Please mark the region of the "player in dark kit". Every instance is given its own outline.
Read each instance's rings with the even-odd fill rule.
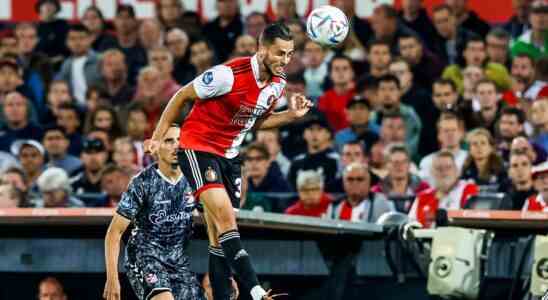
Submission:
[[[218,65],[206,71],[176,93],[169,102],[163,113],[151,140],[145,141],[145,150],[154,153],[158,147],[160,138],[178,116],[188,101],[194,101],[194,106],[181,127],[179,161],[182,171],[189,181],[195,196],[204,206],[204,215],[208,225],[208,232],[210,243],[209,254],[209,272],[215,300],[229,299],[229,278],[232,268],[239,279],[243,291],[250,294],[253,300],[271,299],[275,296],[264,290],[259,283],[248,254],[242,246],[237,228],[234,209],[239,207],[241,192],[241,160],[239,156],[239,147],[246,133],[252,130],[274,128],[287,124],[305,115],[313,104],[302,95],[297,94],[289,99],[289,109],[283,112],[272,113],[277,101],[282,95],[285,87],[284,68],[289,62],[294,52],[294,43],[290,31],[284,24],[274,23],[266,27],[259,39],[259,47],[255,56],[238,58],[222,65]]]
[[[103,297],[108,300],[120,299],[120,287],[118,277],[118,259],[120,248],[120,239],[130,223],[134,222],[134,228],[127,245],[125,266],[130,283],[139,299],[168,300],[206,300],[202,290],[195,276],[189,269],[189,258],[186,252],[192,233],[192,213],[196,205],[187,180],[183,176],[177,164],[178,137],[181,129],[171,126],[165,134],[158,149],[158,163],[148,167],[132,179],[127,190],[123,195],[106,235],[105,249],[107,278]]]

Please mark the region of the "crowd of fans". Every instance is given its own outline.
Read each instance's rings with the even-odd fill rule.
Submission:
[[[467,0],[448,0],[427,13],[420,0],[402,0],[401,11],[385,4],[377,6],[368,20],[357,18],[353,0],[333,1],[351,20],[351,30],[345,42],[336,49],[322,47],[307,38],[302,16],[297,15],[295,0],[277,0],[274,19],[287,23],[295,38],[295,54],[287,67],[286,95],[276,103],[282,111],[293,93],[304,93],[316,106],[303,120],[277,130],[266,130],[247,136],[242,154],[247,191],[242,205],[244,209],[371,222],[387,211],[401,211],[426,226],[433,226],[438,208],[466,208],[483,194],[499,200],[481,204],[490,209],[548,210],[548,102],[548,5],[544,1],[512,0],[515,14],[505,24],[488,24],[466,6]],[[78,23],[56,18],[61,6],[57,0],[38,0],[39,23],[3,24],[0,39],[0,207],[115,207],[133,175],[154,161],[143,152],[143,141],[151,134],[167,102],[178,89],[209,68],[234,57],[254,55],[259,33],[272,19],[257,11],[242,17],[237,0],[217,0],[218,17],[204,23],[196,13],[185,10],[180,0],[157,0],[155,19],[137,19],[132,5],[119,5],[112,22],[105,20],[97,6],[87,7]],[[193,108],[188,106],[180,120]]]

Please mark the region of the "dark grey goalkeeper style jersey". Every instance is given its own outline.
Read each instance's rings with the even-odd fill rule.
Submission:
[[[177,299],[204,299],[201,289],[194,274],[189,269],[189,259],[186,249],[191,239],[192,231],[192,212],[196,205],[187,180],[182,175],[177,181],[172,182],[160,172],[156,164],[146,168],[132,179],[117,208],[117,213],[131,220],[134,226],[126,248],[126,260],[125,264],[130,281],[139,299],[148,299],[163,291],[171,291]]]

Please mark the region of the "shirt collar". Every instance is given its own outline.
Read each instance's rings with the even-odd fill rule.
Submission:
[[[251,65],[253,74],[257,84],[260,88],[262,86],[260,80],[260,74],[259,65],[258,61],[257,54],[256,54],[252,56],[251,61]]]

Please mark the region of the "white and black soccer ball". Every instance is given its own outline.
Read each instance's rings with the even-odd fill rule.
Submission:
[[[332,47],[337,45],[344,41],[348,33],[350,24],[348,18],[341,10],[336,7],[328,5],[324,5],[313,10],[308,17],[307,22],[307,36],[314,41],[322,45]]]

